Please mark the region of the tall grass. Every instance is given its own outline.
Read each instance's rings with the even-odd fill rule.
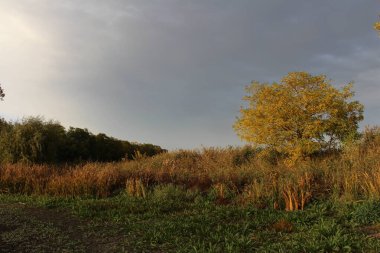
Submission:
[[[45,165],[26,165],[18,164],[1,166],[0,171],[0,191],[8,193],[33,194],[46,194],[56,196],[88,196],[105,197],[109,196],[115,191],[121,188],[124,183],[124,178],[121,170],[111,164],[99,164],[93,163],[82,165],[84,166],[58,168]]]
[[[201,194],[212,195],[217,203],[233,203],[243,205],[251,204],[263,208],[276,208],[290,210],[297,210],[302,209],[311,201],[331,198],[337,201],[354,201],[364,199],[380,199],[380,128],[367,129],[363,137],[360,141],[345,144],[343,150],[339,153],[324,155],[306,160],[300,161],[293,167],[286,166],[279,157],[261,156],[257,151],[249,147],[237,148],[211,148],[189,151],[183,150],[161,154],[150,158],[139,157],[135,160],[116,163],[91,163],[73,167],[55,167],[17,164],[13,165],[3,165],[0,169],[0,191],[4,192],[28,194],[44,194],[58,196],[85,196],[106,197],[124,190],[132,196],[146,198],[155,187],[162,185],[177,185],[184,189],[197,192]]]

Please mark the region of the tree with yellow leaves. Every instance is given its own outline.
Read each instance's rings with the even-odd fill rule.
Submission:
[[[306,72],[291,72],[278,83],[264,83],[254,82],[246,88],[248,95],[242,99],[248,102],[248,108],[241,108],[240,115],[235,123],[234,128],[241,139],[249,142],[257,146],[262,146],[288,155],[288,161],[294,162],[300,158],[306,157],[316,152],[324,150],[332,150],[338,148],[341,142],[350,136],[357,134],[358,122],[363,119],[363,106],[357,101],[348,101],[353,97],[352,82],[345,86],[340,90],[336,89],[324,75],[318,75],[314,76]]]
[[[380,32],[380,22],[378,22],[374,23],[374,26],[373,26],[375,30],[378,30],[376,31]]]

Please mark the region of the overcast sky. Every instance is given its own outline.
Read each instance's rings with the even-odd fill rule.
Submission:
[[[10,120],[39,115],[56,120],[66,127],[72,126],[87,128],[94,133],[102,132],[121,139],[156,144],[168,149],[193,148],[204,146],[242,145],[232,128],[241,105],[245,87],[253,80],[264,82],[275,82],[291,71],[307,71],[313,74],[326,74],[339,87],[351,81],[355,81],[356,98],[365,105],[365,119],[361,126],[380,124],[380,38],[372,28],[380,12],[380,0],[322,0],[316,1],[294,0],[184,0],[108,1],[82,0],[0,0],[0,82],[6,93],[5,100],[0,103],[0,116]]]

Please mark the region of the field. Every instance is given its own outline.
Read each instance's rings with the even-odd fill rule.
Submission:
[[[380,135],[377,128],[366,132],[360,142],[346,143],[340,152],[320,155],[300,161],[292,167],[286,166],[278,154],[261,152],[248,147],[169,152],[148,158],[139,156],[133,161],[114,163],[90,163],[73,166],[59,166],[16,164],[2,165],[0,172],[0,252],[49,252],[53,251],[64,252],[380,252]]]
[[[0,216],[1,241],[0,252],[208,252],[379,252],[380,246],[379,234],[380,230],[380,206],[378,202],[366,201],[348,204],[339,204],[328,202],[311,204],[305,210],[290,212],[272,209],[259,209],[252,206],[220,205],[216,204],[209,198],[194,197],[181,190],[169,186],[160,188],[145,199],[133,197],[123,194],[105,199],[75,199],[44,197],[32,197],[16,195],[1,195]]]

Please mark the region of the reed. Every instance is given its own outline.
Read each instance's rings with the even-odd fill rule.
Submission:
[[[237,148],[211,148],[196,150],[181,150],[162,154],[152,157],[140,157],[134,161],[127,161],[115,163],[90,163],[71,167],[67,166],[62,167],[42,165],[9,164],[0,166],[0,192],[28,194],[42,194],[73,197],[80,196],[108,197],[121,191],[126,191],[130,196],[146,198],[154,187],[161,185],[172,185],[202,194],[208,194],[211,190],[215,193],[218,199],[233,199],[228,203],[243,204],[250,204],[263,208],[279,208],[291,211],[304,209],[307,204],[315,200],[329,198],[338,201],[354,201],[364,199],[380,199],[380,131],[378,127],[366,130],[360,141],[345,144],[341,152],[323,155],[298,162],[292,168],[286,165],[283,158],[266,153],[262,153],[249,147]]]
[[[136,197],[140,197],[145,198],[146,196],[146,188],[142,180],[138,178],[131,178],[126,180],[126,185],[125,189],[127,193],[131,196]]]

